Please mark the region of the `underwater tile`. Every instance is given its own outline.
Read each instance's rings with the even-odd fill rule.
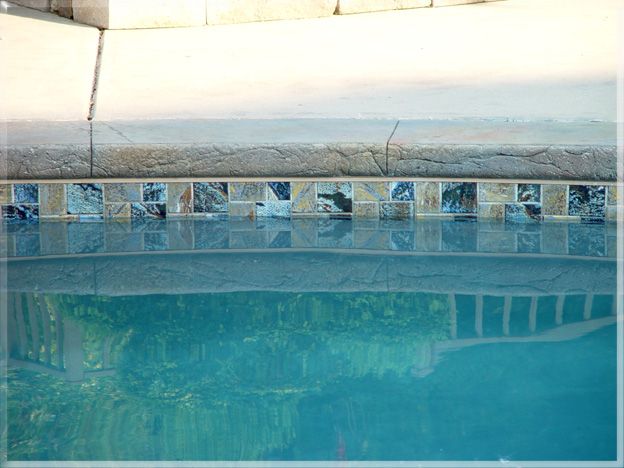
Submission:
[[[105,205],[104,218],[131,218],[131,203],[106,203]]]
[[[505,205],[502,203],[478,203],[478,217],[485,220],[489,219],[496,220],[500,220],[504,219],[505,215]]]
[[[605,216],[608,221],[617,221],[617,211],[618,207],[616,206],[607,206],[606,209]]]
[[[103,185],[105,203],[117,203],[138,202],[142,202],[141,193],[141,184],[137,183],[114,183]]]
[[[414,182],[391,182],[391,200],[396,201],[414,201]]]
[[[167,211],[171,214],[189,214],[193,212],[192,204],[193,200],[192,191],[192,183],[167,183]]]
[[[67,187],[67,196],[68,214],[103,214],[103,201],[102,184],[69,184]]]
[[[233,182],[229,184],[229,201],[242,201],[253,202],[266,200],[266,184],[263,182]]]
[[[422,252],[436,252],[440,251],[441,237],[441,220],[420,220],[415,223],[414,232],[415,230],[415,250]]]
[[[579,216],[603,218],[605,214],[605,186],[571,185],[569,188],[569,215],[574,216]]]
[[[67,200],[65,184],[58,183],[58,184],[39,184],[40,208],[40,216],[63,216],[67,214]]]
[[[292,244],[291,233],[290,231],[268,231],[268,248],[290,248]]]
[[[389,184],[386,182],[354,182],[354,202],[372,202],[387,201],[389,198]]]
[[[442,185],[442,195],[441,208],[443,213],[477,213],[477,183],[461,182],[444,182]]]
[[[505,222],[537,222],[541,220],[541,205],[537,203],[507,203],[505,206]]]
[[[20,235],[15,237],[15,248],[14,255],[18,257],[35,256],[40,256],[40,237],[37,233],[37,235]]]
[[[414,214],[414,204],[411,202],[382,202],[380,205],[380,215],[381,219],[409,219],[413,218]]]
[[[193,220],[188,218],[173,218],[167,220],[167,232],[169,243],[169,248],[173,250],[193,250]]]
[[[541,184],[518,184],[517,195],[517,202],[532,202],[537,203],[541,202]]]
[[[515,201],[515,196],[516,188],[515,184],[497,183],[480,183],[478,185],[478,197],[479,202],[511,202]]]
[[[500,253],[511,253],[516,252],[516,235],[514,232],[504,231],[480,231],[478,234],[478,248],[479,252]]]
[[[67,234],[67,224],[58,222],[43,222],[40,224],[41,228],[41,251],[42,255],[59,255],[68,253]]]
[[[252,218],[252,219],[256,216],[255,211],[256,204],[252,202],[230,202],[228,206],[228,213],[230,217]]]
[[[39,203],[39,191],[38,184],[14,184],[13,186],[14,200],[15,204],[35,204]]]
[[[385,231],[373,229],[354,229],[354,244],[355,248],[360,249],[383,250],[387,250],[389,246],[390,231]]]
[[[224,223],[219,220],[199,220],[195,219],[193,225],[194,249],[226,249],[229,245],[229,231],[226,223]]]
[[[412,230],[398,231],[394,230],[390,232],[390,249],[398,251],[410,251],[414,250],[414,233]]]
[[[477,251],[478,227],[478,223],[472,222],[458,222],[453,220],[445,221],[441,221],[441,243],[442,251],[457,252],[473,252]]]
[[[161,183],[151,182],[149,183],[143,183],[142,187],[143,191],[143,196],[142,201],[147,202],[167,202],[167,187],[166,183]]]
[[[551,222],[544,222],[541,229],[542,237],[542,253],[557,254],[567,254],[568,248],[568,238],[567,223]]]
[[[95,253],[105,251],[104,232],[99,223],[72,222],[68,224],[68,245],[70,253]]]
[[[415,207],[416,213],[440,213],[440,186],[438,182],[415,182]]]
[[[541,253],[541,235],[538,233],[527,233],[521,232],[517,234],[517,251],[521,253]]]
[[[349,220],[333,219],[319,219],[317,227],[318,231],[317,232],[318,246],[325,248],[353,248],[353,236],[352,225]]]
[[[617,237],[615,236],[607,236],[606,241],[607,256],[613,258],[617,257]]]
[[[267,185],[267,200],[276,201],[286,201],[291,199],[291,187],[290,182],[268,182]]]
[[[227,213],[228,209],[228,183],[216,182],[201,182],[197,183],[193,183],[193,209],[194,213]]]
[[[567,196],[567,186],[560,184],[548,184],[542,186],[542,191],[541,195],[542,199],[542,211],[545,216],[564,216],[568,215]]]
[[[131,214],[132,218],[157,218],[161,219],[166,217],[166,204],[162,203],[131,203]]]
[[[2,215],[3,219],[8,220],[29,220],[31,221],[38,220],[39,216],[39,209],[38,205],[2,205]]]
[[[354,217],[361,218],[371,218],[371,219],[379,217],[379,202],[354,202],[353,207],[353,211]]]
[[[12,194],[13,190],[11,185],[1,184],[0,185],[0,204],[8,204],[12,203],[13,199]]]
[[[292,230],[291,237],[292,247],[305,248],[312,248],[317,246],[317,240],[318,224],[316,218],[294,218],[291,220],[292,226]]]
[[[138,252],[143,251],[143,234],[139,233],[131,233],[107,232],[105,236],[106,252]],[[109,224],[122,224],[120,223],[106,223]]]
[[[616,185],[612,185],[607,188],[608,192],[607,201],[607,205],[617,205],[618,199],[618,188]]]
[[[230,231],[230,248],[235,249],[251,249],[266,248],[268,244],[268,234],[266,231],[244,230],[242,231]]]
[[[317,211],[316,190],[316,183],[300,182],[294,182],[291,184],[292,208],[292,213],[314,213]]]
[[[144,246],[144,250],[149,251],[168,250],[168,237],[167,233],[161,232],[157,233],[145,233],[143,237]]]
[[[291,214],[291,201],[264,201],[262,202],[257,202],[255,205],[256,209],[256,213],[258,217],[267,217],[290,218]]]
[[[319,182],[317,185],[317,212],[342,213],[352,213],[352,185],[348,182]]]
[[[567,225],[568,231],[568,253],[572,255],[601,257],[606,255],[606,237],[603,225],[598,225],[575,223],[571,223]]]

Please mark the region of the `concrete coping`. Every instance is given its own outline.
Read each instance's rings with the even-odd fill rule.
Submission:
[[[525,122],[478,120],[400,120],[331,119],[240,120],[175,120],[66,122],[33,122],[15,121],[7,123],[7,165],[0,176],[13,180],[74,178],[209,177],[414,177],[554,180],[615,181],[617,171],[616,124],[612,122]]]

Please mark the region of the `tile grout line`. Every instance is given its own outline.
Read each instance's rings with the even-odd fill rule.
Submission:
[[[386,159],[385,175],[387,178],[389,171],[389,145],[400,123],[400,119],[399,121],[398,119],[390,135],[387,140],[386,145],[386,155],[385,153]]]

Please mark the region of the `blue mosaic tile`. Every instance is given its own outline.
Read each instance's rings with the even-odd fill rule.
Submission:
[[[390,247],[392,250],[403,251],[409,251],[414,250],[414,231],[391,231],[390,238]]]
[[[73,214],[77,215],[86,214],[103,214],[104,209],[103,202],[102,184],[69,184],[67,187],[67,210],[68,214]]]
[[[345,182],[340,182],[336,183],[330,182],[317,183],[317,208],[318,212],[340,213],[352,213],[352,187],[351,183]]]
[[[442,183],[442,213],[477,213],[477,183],[452,182]]]
[[[599,225],[577,224],[572,223],[567,225],[568,229],[568,253],[571,255],[590,256],[601,257],[606,255],[606,238],[603,226]]]
[[[25,203],[26,204],[37,204],[39,196],[38,184],[14,184],[13,188],[14,192],[14,202],[17,204]]]
[[[517,202],[526,202],[541,203],[541,184],[518,184],[517,195]]]
[[[264,202],[256,202],[256,215],[259,217],[266,217],[289,218],[291,215],[291,201],[268,201]]]
[[[149,251],[168,250],[168,237],[167,233],[159,232],[155,233],[145,233],[143,238],[144,240],[144,250]]]
[[[99,224],[100,223],[84,222],[73,222],[68,224],[68,239],[69,251],[76,254],[83,253],[90,253],[105,252],[105,247],[104,232]]]
[[[227,224],[219,222],[217,223],[204,220],[194,220],[193,226],[194,242],[194,249],[227,249],[229,246],[229,230]]]
[[[441,247],[443,251],[456,252],[472,252],[477,251],[478,239],[478,223],[449,221],[445,221],[441,223]]]
[[[505,222],[537,222],[541,220],[541,205],[537,203],[507,203],[505,206]]]
[[[8,220],[28,220],[33,221],[38,219],[39,215],[39,207],[36,205],[2,205],[2,215],[3,219]]]
[[[199,183],[193,183],[193,207],[195,213],[227,213],[228,209],[228,183],[210,182],[201,182]]]
[[[391,187],[391,199],[394,201],[414,201],[414,182],[392,182]]]
[[[131,203],[131,214],[132,218],[157,218],[161,219],[166,217],[166,204],[162,203]]]
[[[290,182],[268,182],[268,200],[290,200],[291,194]]]
[[[167,187],[165,183],[143,183],[143,202],[167,202]]]
[[[578,216],[604,218],[605,212],[605,186],[570,185],[569,188],[569,216]]]

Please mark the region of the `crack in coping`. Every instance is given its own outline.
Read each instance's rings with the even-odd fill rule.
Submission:
[[[399,121],[398,119],[390,135],[387,140],[386,145],[386,155],[385,153],[386,159],[386,166],[385,170],[386,174],[384,175],[388,176],[389,174],[389,145],[400,123],[400,119]]]
[[[90,100],[88,116],[88,120],[91,121],[93,120],[95,113],[97,94],[101,64],[102,55],[104,43],[104,30],[100,30],[99,32],[97,53],[92,86]]]

